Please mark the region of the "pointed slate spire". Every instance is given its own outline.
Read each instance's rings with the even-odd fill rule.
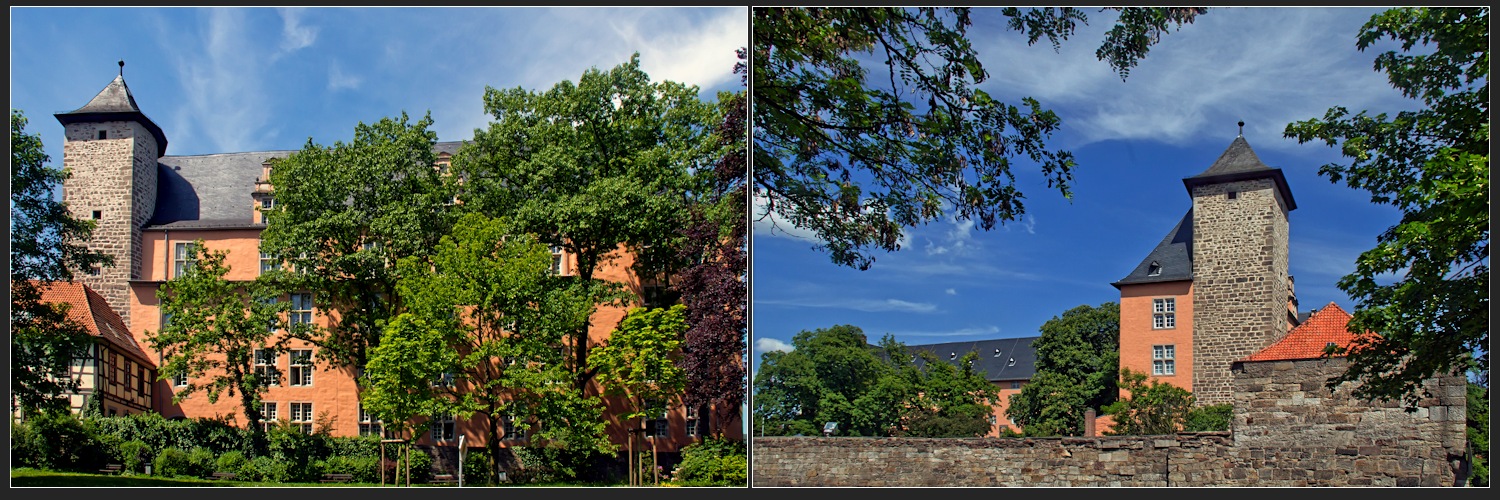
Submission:
[[[156,139],[158,157],[164,155],[167,144],[166,138],[160,127],[142,113],[139,108],[123,78],[124,60],[119,61],[120,74],[108,84],[92,99],[85,105],[75,110],[54,115],[64,126],[75,123],[110,121],[135,121],[143,125]]]
[[[1260,160],[1243,137],[1239,135],[1211,166],[1199,174],[1183,179],[1185,185],[1191,195],[1194,186],[1260,178],[1272,178],[1287,204],[1287,211],[1296,209],[1296,205],[1285,179],[1283,172],[1279,169],[1269,167]]]

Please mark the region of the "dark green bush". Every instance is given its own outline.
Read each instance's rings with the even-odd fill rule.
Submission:
[[[748,470],[745,446],[743,442],[710,438],[682,448],[682,461],[672,473],[674,483],[686,486],[743,486],[747,484]]]
[[[492,475],[490,467],[488,450],[481,448],[471,448],[465,452],[462,465],[465,484],[482,485],[493,484],[492,480]]]
[[[286,462],[267,456],[259,456],[250,460],[247,474],[242,474],[248,480],[260,482],[291,482],[292,474]]]
[[[159,451],[154,461],[153,475],[164,477],[198,477],[194,473],[193,466],[188,452],[175,448],[168,448]]]
[[[100,469],[108,459],[91,428],[74,415],[65,411],[36,415],[13,427],[11,448],[14,464],[50,470],[91,472]]]
[[[132,440],[122,443],[118,448],[118,453],[115,457],[123,467],[125,471],[141,473],[144,472],[144,464],[152,463],[155,458],[155,453],[149,444],[139,440]]]
[[[233,473],[237,475],[237,479],[247,479],[253,475],[253,471],[250,465],[250,460],[246,457],[244,453],[238,450],[231,450],[225,452],[218,457],[215,462],[214,472],[222,472]]]
[[[1223,431],[1228,431],[1233,413],[1232,404],[1218,404],[1194,408],[1187,413],[1183,428],[1185,432]]]
[[[598,456],[593,450],[579,450],[557,447],[533,447],[529,446],[512,448],[520,462],[521,468],[508,474],[510,481],[520,483],[546,483],[570,481],[581,477]]]
[[[380,482],[379,457],[364,457],[334,456],[319,461],[315,464],[320,474],[331,474],[336,473],[353,475],[353,482],[370,483],[376,483]]]

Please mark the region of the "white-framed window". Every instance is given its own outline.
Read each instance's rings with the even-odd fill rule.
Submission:
[[[259,252],[260,273],[263,274],[274,271],[278,268],[279,263],[272,253],[268,252],[262,248]]]
[[[506,415],[501,417],[501,425],[503,430],[503,434],[501,438],[504,441],[519,441],[523,439],[523,434],[516,426],[516,417],[512,415]]]
[[[1153,345],[1153,375],[1162,376],[1166,376],[1175,375],[1175,345]]]
[[[262,349],[258,348],[254,350],[254,364],[255,372],[262,382],[263,385],[272,386],[278,385],[277,380],[279,372],[276,366],[276,357],[270,349]]]
[[[293,325],[302,324],[309,324],[312,322],[313,308],[312,297],[310,293],[295,293],[290,295],[291,303],[291,310],[289,318],[289,323]]]
[[[1011,381],[1009,384],[1009,388],[1012,389],[1021,389],[1022,387],[1022,382],[1018,381]]]
[[[270,210],[274,209],[275,205],[274,196],[263,196],[260,200],[260,208],[263,210]]]
[[[180,242],[174,244],[174,278],[182,276],[195,265],[195,244],[191,242]]]
[[[188,384],[187,380],[188,378],[186,374],[180,372],[172,376],[172,382],[174,387],[183,387]]]
[[[562,275],[564,270],[564,251],[562,247],[557,245],[553,245],[549,247],[552,257],[550,272],[554,275]]]
[[[369,413],[364,410],[361,403],[358,408],[359,420],[359,436],[383,436],[383,421],[376,419]]]
[[[455,433],[455,421],[453,415],[449,414],[440,414],[433,417],[431,429],[431,436],[433,441],[450,441],[454,439]]]
[[[290,385],[295,386],[311,386],[313,382],[313,374],[314,368],[312,358],[312,349],[295,349],[290,351],[289,364],[289,375]]]
[[[685,417],[686,434],[690,438],[696,438],[700,437],[700,415],[696,406],[686,406]]]
[[[1157,298],[1153,299],[1153,329],[1175,329],[1175,298],[1171,297],[1166,298]]]
[[[262,304],[269,307],[273,307],[280,300],[276,297],[267,297],[265,298],[257,299]],[[268,319],[267,324],[268,331],[273,333],[277,331],[279,326],[278,323],[278,318],[274,317]]]
[[[300,428],[304,433],[311,434],[313,431],[313,403],[309,402],[292,402],[290,410],[290,419],[291,423]]]
[[[666,438],[670,436],[670,430],[667,411],[664,411],[655,418],[647,420],[646,425],[646,436],[658,438]]]
[[[261,412],[262,416],[261,421],[262,430],[268,431],[271,427],[278,419],[277,411],[278,405],[276,402],[262,402],[261,407]]]

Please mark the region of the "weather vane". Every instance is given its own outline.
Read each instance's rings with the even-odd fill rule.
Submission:
[[[1243,127],[1245,123],[1242,119],[1241,121],[1238,122],[1239,130],[1239,136],[1243,137]],[[123,66],[123,61],[122,64]]]
[[[120,73],[119,73],[122,78],[123,75],[123,67],[126,63],[122,60],[118,60],[118,64],[120,68]]]

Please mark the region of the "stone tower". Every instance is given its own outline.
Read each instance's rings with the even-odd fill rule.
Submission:
[[[1192,198],[1194,317],[1192,336],[1192,388],[1199,404],[1206,405],[1232,402],[1232,362],[1249,356],[1288,334],[1287,306],[1291,292],[1288,273],[1289,212],[1297,207],[1281,170],[1270,168],[1260,161],[1241,135],[1204,173],[1182,179]]]
[[[65,129],[62,165],[72,173],[63,186],[64,200],[75,217],[94,220],[97,224],[88,246],[114,257],[114,266],[95,270],[75,270],[75,274],[107,300],[109,305],[129,324],[130,320],[129,280],[138,278],[141,264],[141,229],[152,216],[155,208],[158,182],[158,160],[165,152],[167,141],[162,129],[140,111],[123,78],[124,61],[120,61],[121,73],[90,101],[75,111],[54,114]]]

